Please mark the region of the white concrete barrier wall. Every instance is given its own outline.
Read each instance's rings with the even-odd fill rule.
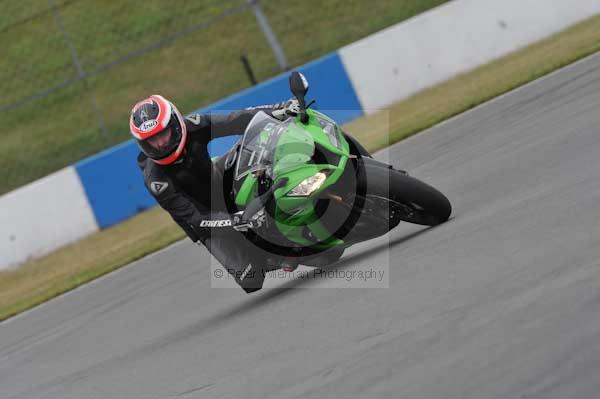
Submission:
[[[455,0],[340,49],[340,54],[364,111],[369,113],[403,99],[423,89],[441,82],[546,37],[582,20],[600,13],[600,0]]]
[[[4,269],[22,262],[31,257],[40,256],[66,244],[98,230],[97,224],[77,174],[73,167],[69,167],[11,192],[0,197],[0,269]]]

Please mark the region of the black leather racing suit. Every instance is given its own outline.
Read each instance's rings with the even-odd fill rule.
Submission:
[[[211,139],[232,135],[242,134],[254,115],[261,110],[269,113],[274,110],[283,107],[283,103],[243,110],[226,115],[216,114],[196,114],[186,117],[187,139],[184,154],[181,159],[170,165],[158,165],[141,152],[138,156],[138,165],[142,169],[146,187],[162,208],[169,212],[174,221],[183,229],[191,240],[203,243],[210,252],[225,268],[240,286],[248,293],[261,289],[264,279],[264,273],[261,267],[261,255],[255,246],[251,244],[238,232],[231,227],[230,216],[221,198],[224,169],[224,158],[212,163],[206,147]]]

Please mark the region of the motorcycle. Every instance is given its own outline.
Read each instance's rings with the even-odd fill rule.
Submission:
[[[292,72],[289,79],[290,90],[300,105],[296,116],[281,121],[261,111],[257,113],[247,127],[242,137],[225,155],[225,168],[229,177],[224,190],[226,205],[231,214],[235,214],[234,225],[250,240],[269,254],[271,270],[276,269],[281,259],[296,258],[298,262],[309,266],[322,267],[336,261],[349,246],[386,234],[402,221],[422,225],[433,226],[447,221],[451,213],[451,204],[444,194],[427,184],[390,165],[378,161],[354,138],[342,130],[334,120],[307,105],[305,98],[309,87],[306,78],[298,72]]]

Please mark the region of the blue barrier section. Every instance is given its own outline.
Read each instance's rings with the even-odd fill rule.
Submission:
[[[138,148],[131,140],[79,162],[75,166],[97,221],[100,228],[105,228],[124,220],[157,204],[144,186],[142,176],[136,162]],[[313,108],[320,110],[340,123],[345,123],[363,115],[363,111],[337,51],[298,68],[308,79],[310,86],[307,99],[317,99]],[[285,73],[195,112],[229,112],[252,106],[282,101],[291,97],[288,84],[289,74]],[[223,154],[240,136],[232,136],[213,140],[209,145],[209,151],[212,156]]]
[[[132,139],[126,142],[79,162],[75,166],[98,224],[101,229],[111,226],[157,204],[154,199],[146,190],[141,173],[136,161],[139,149]]]

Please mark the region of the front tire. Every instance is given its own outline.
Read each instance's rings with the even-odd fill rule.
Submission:
[[[421,225],[435,226],[448,220],[452,210],[450,202],[445,195],[433,187],[403,172],[395,170],[390,166],[369,158],[361,158],[359,162],[364,166],[366,174],[366,197],[385,198],[389,199],[389,212],[398,212],[398,219],[408,222]]]

